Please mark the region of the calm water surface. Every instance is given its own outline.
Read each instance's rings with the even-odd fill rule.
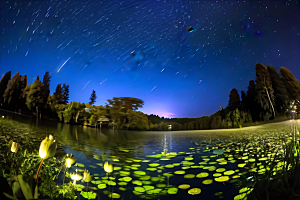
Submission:
[[[213,155],[212,151],[206,151],[200,144],[207,144],[211,135],[216,140],[225,134],[230,135],[231,131],[227,130],[217,131],[166,131],[162,132],[134,131],[90,128],[79,125],[72,125],[44,120],[38,121],[34,118],[6,112],[0,110],[0,114],[12,120],[24,123],[28,127],[34,129],[40,129],[55,136],[65,152],[69,154],[71,153],[75,155],[78,163],[82,163],[93,174],[99,174],[100,180],[102,176],[106,176],[102,167],[105,160],[110,160],[114,165],[123,167],[122,171],[128,166],[135,164],[141,165],[138,170],[143,171],[152,177],[157,177],[167,172],[172,173],[175,171],[182,170],[182,165],[171,168],[165,168],[161,171],[147,171],[148,163],[158,163],[162,166],[175,163],[180,163],[187,157],[193,157],[194,165],[199,166],[198,163],[203,161],[201,156],[209,156]],[[175,175],[160,182],[150,184],[155,186],[158,183],[163,183],[167,185],[172,185],[177,188],[181,184],[189,184],[193,188],[200,188],[202,192],[198,195],[192,196],[187,193],[187,190],[179,190],[176,195],[159,195],[154,199],[220,199],[214,194],[217,192],[223,192],[222,196],[226,199],[233,199],[238,193],[238,188],[232,183],[224,183],[214,182],[209,185],[202,184],[202,181],[208,179],[215,179],[211,174],[216,173],[199,168],[184,169],[185,174],[193,174],[197,175],[201,172],[209,172],[209,176],[205,178],[197,178],[187,179],[180,175]],[[111,188],[115,192],[120,194],[122,199],[141,199],[141,196],[133,194],[132,192],[136,186],[130,183],[126,186],[121,186],[127,189],[125,192],[120,190],[118,185]],[[283,127],[289,128],[289,122],[284,122],[278,125],[269,125],[253,128],[246,128],[242,131],[255,131],[260,130],[271,131],[275,131]],[[169,160],[160,160],[159,158],[147,157],[151,155],[161,154],[166,148],[168,152],[184,152],[189,154],[179,155]],[[228,170],[233,170],[238,169],[237,163],[228,163],[226,166],[217,164],[211,164],[218,168],[222,167]],[[108,199],[107,195],[103,195],[103,190],[97,190],[97,198]],[[139,176],[129,175],[135,180],[139,180]],[[223,156],[219,156],[215,158],[211,158],[210,162],[212,162]],[[135,162],[131,159],[140,160],[143,162]],[[113,161],[114,158],[119,158],[118,162]],[[130,170],[130,174],[134,174],[134,170]],[[115,175],[117,179],[123,176]],[[85,185],[86,183],[79,182],[79,184]],[[76,167],[72,167],[71,171],[76,169]],[[214,137],[217,133],[220,137]],[[81,195],[80,199],[85,199]],[[242,130],[234,130],[235,132]]]

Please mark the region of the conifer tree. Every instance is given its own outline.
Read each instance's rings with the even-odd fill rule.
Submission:
[[[22,109],[26,107],[26,97],[25,99],[23,95],[25,88],[26,90],[27,82],[27,75],[23,76],[21,76],[20,86],[19,88],[18,95],[19,93],[17,104],[17,108]]]
[[[231,109],[233,109],[237,108],[240,104],[240,97],[238,93],[237,89],[233,88],[230,92],[229,99],[228,107]]]
[[[272,84],[272,87],[274,91],[275,101],[275,105],[276,109],[279,113],[283,113],[284,112],[286,107],[288,106],[289,98],[287,90],[283,82],[280,77],[279,73],[277,71],[273,66],[269,65],[268,67],[267,65],[268,72],[269,72]]]
[[[96,102],[96,98],[97,98],[95,91],[93,89],[93,91],[89,100],[90,100],[89,104],[92,105]]]
[[[6,108],[11,109],[16,109],[16,108],[20,93],[20,85],[21,77],[23,76],[21,76],[18,71],[9,82],[3,96],[3,102],[6,107]]]
[[[62,93],[63,104],[66,104],[64,105],[68,104],[69,98],[69,85],[66,85],[64,82],[62,90],[63,95]]]
[[[272,87],[272,84],[271,79],[269,73],[267,69],[263,64],[257,62],[256,67],[256,90],[257,94],[256,95],[256,99],[258,103],[263,110],[260,115],[261,119],[265,121],[269,120],[273,112],[273,116],[275,117],[274,102],[275,97],[274,96],[274,91]]]
[[[282,74],[283,79],[282,79],[285,85],[288,92],[289,96],[291,100],[298,100],[296,101],[297,103],[300,99],[299,97],[300,95],[300,86],[298,81],[294,76],[291,71],[284,67],[281,67],[280,70],[281,76]]]
[[[54,94],[55,98],[56,99],[58,104],[63,104],[63,95],[62,91],[63,93],[62,89],[61,84],[58,84],[57,86]]]
[[[11,71],[9,71],[5,73],[1,79],[0,84],[0,106],[2,107],[3,102],[4,100],[3,96],[6,89],[9,81],[10,81],[11,77]]]
[[[43,92],[44,87],[40,80],[39,79],[39,75],[36,80],[35,80],[31,86],[26,98],[26,104],[29,109],[29,110],[33,111],[35,108],[37,116],[38,117],[40,117],[41,116],[40,109],[43,105],[44,103],[44,90]]]
[[[51,75],[50,77],[49,72],[46,71],[43,78],[43,82],[42,83],[44,87],[43,90],[44,91],[43,98],[44,104],[43,106],[44,108],[47,101],[50,94],[50,83]]]

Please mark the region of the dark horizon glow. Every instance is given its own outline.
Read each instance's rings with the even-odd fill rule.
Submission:
[[[27,75],[30,85],[39,74],[41,81],[46,70],[51,73],[51,95],[59,83],[70,84],[70,101],[88,102],[93,89],[96,91],[97,99],[95,105],[105,105],[108,98],[129,96],[142,99],[145,103],[141,111],[147,114],[155,114],[169,118],[180,117],[196,117],[209,116],[228,104],[230,89],[235,88],[246,91],[250,79],[255,81],[255,64],[259,62],[265,65],[273,65],[278,71],[281,66],[287,67],[300,81],[299,59],[300,55],[300,4],[297,0],[287,1],[191,1],[172,0],[168,1],[156,0],[114,0],[110,1],[84,0],[50,0],[40,1],[9,0],[0,2],[1,11],[0,48],[0,77],[8,71],[12,71],[12,76],[19,71],[21,75]]]

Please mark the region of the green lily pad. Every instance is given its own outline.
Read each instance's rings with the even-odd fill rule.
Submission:
[[[184,175],[184,178],[189,179],[191,179],[195,177],[195,175],[193,174],[188,174]]]
[[[185,171],[175,171],[174,174],[185,174]]]
[[[169,188],[167,192],[169,193],[167,194],[177,194],[178,190],[177,188]]]
[[[105,189],[106,188],[106,184],[99,184],[98,187],[100,189]]]
[[[146,175],[146,172],[142,171],[134,171],[135,174],[140,175]]]
[[[91,191],[92,192],[87,192],[81,191],[80,195],[87,199],[95,199],[97,195],[97,194]]]
[[[81,163],[77,163],[75,164],[79,167],[84,167],[85,165]]]
[[[134,187],[134,190],[138,192],[142,192],[141,193],[145,192],[145,188],[143,187]]]
[[[204,180],[202,183],[207,185],[213,183],[213,180],[211,179],[206,179],[208,180]]]
[[[203,173],[199,173],[196,177],[199,178],[203,178],[208,176],[210,175],[206,172],[201,172]]]
[[[177,187],[180,189],[186,189],[190,188],[190,185],[186,184],[182,184]]]
[[[113,199],[117,199],[121,197],[121,195],[117,193],[112,193],[108,195],[108,197]]]

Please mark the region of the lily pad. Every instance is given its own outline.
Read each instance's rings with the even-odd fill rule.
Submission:
[[[190,188],[190,185],[186,184],[182,184],[177,187],[180,189],[186,189]]]
[[[167,194],[177,194],[178,190],[177,188],[169,188],[167,192],[169,193]]]
[[[206,172],[201,172],[203,173],[199,173],[196,177],[199,178],[203,178],[208,176],[210,175]]]
[[[202,183],[207,185],[213,183],[213,180],[211,179],[206,179],[208,180],[204,180]]]
[[[106,188],[106,184],[99,184],[98,187],[100,189],[105,189]]]
[[[184,175],[184,178],[189,179],[191,179],[195,177],[195,175],[193,174],[188,174]]]
[[[185,174],[185,171],[175,171],[174,174]]]
[[[189,190],[188,193],[192,195],[196,195],[201,193],[201,189],[199,188],[193,188]]]
[[[121,197],[121,195],[117,193],[112,193],[108,195],[108,197],[113,199],[117,199]]]
[[[87,192],[81,191],[80,196],[81,194],[84,198],[89,199],[95,199],[97,195],[97,194],[91,191],[92,192]]]
[[[215,178],[215,181],[220,182],[225,182],[229,180],[229,177],[227,176],[221,176],[217,178]]]

